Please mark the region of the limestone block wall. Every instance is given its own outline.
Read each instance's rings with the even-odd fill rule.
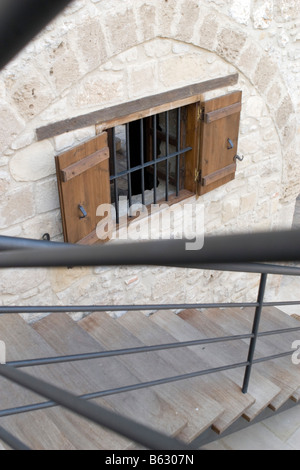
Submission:
[[[76,0],[33,41],[0,74],[0,234],[39,239],[47,231],[53,240],[62,240],[62,227],[53,156],[91,138],[102,130],[97,126],[92,126],[37,143],[35,130],[43,125],[167,90],[238,72],[240,82],[232,89],[242,89],[243,97],[239,151],[245,158],[238,166],[236,180],[191,202],[205,205],[205,234],[247,232],[291,227],[296,197],[300,194],[299,118],[300,114],[299,88],[300,84],[300,4],[298,0],[150,0]],[[0,301],[3,305],[20,304],[67,304],[220,301],[255,299],[259,276],[172,269],[158,268],[83,268],[71,269],[0,271]],[[232,90],[228,89],[206,94],[205,99]],[[279,280],[271,278],[269,288],[275,288]]]

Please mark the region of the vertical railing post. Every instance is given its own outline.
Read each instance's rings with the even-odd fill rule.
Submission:
[[[249,363],[246,368],[243,385],[242,392],[246,394],[248,391],[248,389],[250,378],[253,362],[255,351],[256,344],[258,335],[260,322],[263,305],[265,291],[267,279],[267,273],[262,273],[261,276],[258,297],[257,301],[258,305],[256,308],[253,325],[252,332],[253,336],[250,342],[247,362]]]

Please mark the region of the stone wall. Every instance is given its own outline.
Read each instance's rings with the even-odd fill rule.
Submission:
[[[296,0],[118,0],[111,2],[103,0],[75,0],[65,12],[48,26],[0,75],[0,234],[39,239],[47,231],[53,240],[62,240],[62,230],[55,171],[54,156],[96,135],[102,130],[93,126],[40,142],[36,142],[35,129],[46,124],[141,97],[237,72],[240,76],[237,88],[243,90],[243,107],[240,132],[239,151],[245,158],[238,166],[236,180],[200,198],[197,203],[205,206],[205,234],[243,232],[291,227],[296,196],[300,193],[299,117],[300,53],[299,43],[300,3]],[[218,301],[255,300],[258,276],[170,269],[167,276],[165,268],[78,269],[0,271],[1,304],[68,304]],[[206,94],[204,98],[224,94],[223,90]],[[272,278],[270,288],[278,285]]]

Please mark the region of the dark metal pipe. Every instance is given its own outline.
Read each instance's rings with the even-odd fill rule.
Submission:
[[[69,362],[74,362],[86,360],[96,359],[135,354],[172,349],[175,349],[185,347],[191,347],[199,345],[233,341],[247,339],[254,337],[250,334],[244,334],[242,335],[238,335],[203,339],[157,345],[139,347],[91,353],[72,355],[55,357],[32,359],[7,362],[8,367],[21,368],[45,365]]]
[[[264,362],[268,362],[268,361],[277,359],[290,356],[295,352],[293,351],[286,351],[288,352],[284,352],[261,358],[256,358],[258,359],[253,360],[253,364],[258,364]]]
[[[178,108],[177,113],[177,152],[180,152],[181,142],[181,108]],[[180,159],[179,155],[177,155],[176,160],[176,196],[178,197],[180,189]]]
[[[0,236],[0,252],[3,251],[15,250],[24,249],[33,249],[37,248],[46,249],[50,249],[54,247],[58,247],[62,248],[67,246],[73,246],[69,244],[59,242],[55,242],[40,240],[22,238],[18,238],[5,236]],[[73,245],[74,246],[76,249],[76,245]]]
[[[0,427],[0,440],[1,440],[10,447],[14,450],[23,451],[27,451],[32,450],[17,438],[7,431],[4,428]]]
[[[117,225],[119,222],[119,199],[118,184],[118,180],[119,174],[118,176],[117,168],[116,141],[115,128],[112,128],[112,143],[113,163],[113,175],[115,176],[114,181],[114,193],[115,203],[116,221]]]
[[[187,347],[191,347],[206,344],[213,344],[221,342],[227,342],[254,338],[254,334],[242,334],[240,335],[236,335],[203,339],[172,343],[123,349],[97,352],[81,354],[42,358],[6,362],[8,366],[16,368],[21,368],[54,364],[69,362],[73,362],[104,358],[142,353]],[[289,333],[297,331],[300,331],[300,326],[298,327],[288,328],[262,332],[258,333],[257,337],[263,337]]]
[[[183,450],[181,449],[192,450],[187,445],[132,420],[116,414],[100,406],[81,399],[68,392],[16,369],[4,365],[0,365],[0,375],[23,387],[51,400],[55,403],[91,421],[136,442],[149,449],[168,450]]]
[[[204,245],[201,250],[186,251],[187,240],[163,240],[139,242],[109,243],[103,245],[87,246],[72,246],[54,247],[50,250],[39,249],[0,253],[0,267],[56,267],[63,266],[67,267],[84,266],[141,266],[149,265],[153,266],[194,267],[199,269],[203,266],[218,264],[223,271],[226,263],[232,264],[254,262],[279,262],[300,261],[299,230],[281,232],[216,236],[206,237]]]
[[[168,157],[169,153],[169,113],[170,112],[166,111],[165,116],[165,123],[166,143],[166,154]],[[167,158],[166,163],[166,183],[165,196],[165,200],[168,201],[169,199],[169,162]]]
[[[1,0],[0,5],[0,42],[1,46],[0,55],[0,69],[2,68],[53,19],[59,13],[72,1],[70,0]]]
[[[90,312],[88,313],[97,312],[105,312],[130,311],[153,310],[181,310],[207,308],[219,308],[223,307],[227,308],[232,307],[256,307],[259,303],[224,303],[182,304],[167,304],[133,305],[108,305],[86,306],[82,305],[80,306],[0,306],[0,315],[15,314],[25,314],[23,313],[32,314],[43,313],[47,314],[54,313],[73,313]]]

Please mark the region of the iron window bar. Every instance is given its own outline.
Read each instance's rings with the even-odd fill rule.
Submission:
[[[128,170],[124,170],[118,173],[119,174],[111,175],[110,177],[110,181],[113,181],[117,179],[122,176],[127,176],[125,175],[131,174],[136,171],[141,170],[148,167],[153,166],[154,162],[154,160],[151,161],[147,162],[144,162],[143,166],[142,164],[141,164],[131,168]],[[185,147],[187,148],[183,149],[178,152],[177,151],[165,156],[157,158],[155,161],[156,163],[157,164],[173,158],[181,155],[183,155],[188,151],[193,149],[190,147]]]
[[[253,334],[241,334],[243,335],[238,335],[196,340],[172,343],[138,347],[115,350],[97,352],[91,353],[62,356],[47,358],[31,359],[19,361],[13,361],[7,362],[7,365],[12,367],[19,368],[47,365],[66,362],[74,362],[78,361],[120,356],[143,353],[170,349],[174,349],[193,346],[238,340],[245,339],[249,339],[253,337]],[[294,331],[291,328],[289,332]],[[299,326],[298,330],[300,330]]]
[[[119,201],[118,180],[116,177],[113,181],[114,189],[115,208],[116,214],[116,220],[118,224],[119,222]],[[112,142],[113,162],[113,171],[115,175],[118,173],[117,166],[117,158],[116,145],[115,132],[115,128],[112,128]]]
[[[157,202],[157,189],[156,185],[157,179],[157,153],[157,132],[156,132],[158,124],[158,120],[157,115],[153,115],[153,129],[155,130],[153,134],[153,152],[154,172],[154,176],[153,183],[154,181],[153,194],[153,201],[155,205]]]
[[[176,196],[178,197],[180,189],[180,158],[179,154],[181,145],[181,108],[178,108],[177,111],[177,151],[178,155],[176,157]]]
[[[142,204],[145,205],[145,175],[144,156],[144,119],[140,119],[140,150],[141,170],[141,178]]]
[[[165,123],[166,143],[166,155],[169,155],[169,132],[170,134],[169,125],[169,114],[168,110],[165,114]],[[165,195],[165,199],[168,203],[169,197],[169,162],[170,161],[166,160],[166,184]],[[176,154],[176,158],[178,157]]]
[[[126,145],[127,165],[127,170],[128,172],[127,177],[128,191],[128,195],[129,207],[133,206],[132,205],[132,186],[131,175],[130,150],[130,140],[129,125],[127,122],[126,127]]]

